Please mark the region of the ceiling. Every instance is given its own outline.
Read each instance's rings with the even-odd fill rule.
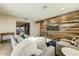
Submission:
[[[19,17],[24,19],[27,18],[28,20],[32,20],[36,21],[40,20],[54,16],[62,14],[68,12],[72,11],[77,10],[79,9],[79,3],[0,3],[0,13],[3,14],[13,16]]]

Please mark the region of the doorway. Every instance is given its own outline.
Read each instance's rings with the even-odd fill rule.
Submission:
[[[30,23],[20,22],[16,22],[16,33],[20,34],[21,32],[25,34],[30,35]]]

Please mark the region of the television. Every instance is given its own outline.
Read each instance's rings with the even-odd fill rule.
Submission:
[[[50,24],[48,25],[47,26],[47,30],[54,31],[59,31],[59,25],[57,24]]]

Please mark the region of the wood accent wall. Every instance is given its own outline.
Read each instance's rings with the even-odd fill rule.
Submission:
[[[66,38],[71,39],[73,37],[79,37],[79,10],[71,12],[65,14],[53,17],[45,19],[46,20],[39,21],[36,23],[40,23],[40,36],[48,36],[48,37],[53,39],[53,38],[58,40],[62,38]],[[47,25],[52,24],[54,24],[52,23],[58,24],[60,28],[60,30],[58,31],[47,31]]]

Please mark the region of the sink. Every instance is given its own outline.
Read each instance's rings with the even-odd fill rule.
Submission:
[[[67,47],[63,47],[61,50],[64,55],[67,56],[79,56],[79,50],[78,50],[71,48]]]

